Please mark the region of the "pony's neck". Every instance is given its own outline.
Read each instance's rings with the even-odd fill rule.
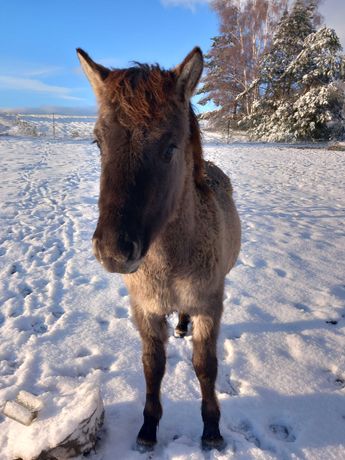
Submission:
[[[190,110],[190,133],[185,148],[186,173],[180,200],[180,202],[175,212],[158,237],[150,252],[163,255],[172,251],[176,260],[184,260],[188,255],[194,243],[193,242],[197,233],[197,214],[200,213],[199,203],[200,199],[200,194],[207,193],[207,188],[204,170],[204,162],[202,155],[201,138],[197,120],[191,108]]]
[[[206,185],[205,178],[205,170],[203,156],[201,138],[201,134],[199,124],[196,116],[191,105],[189,107],[189,127],[190,131],[189,142],[189,146],[186,148],[190,148],[192,152],[193,166],[193,174],[195,185],[199,188],[204,189]]]
[[[168,234],[172,231],[177,232],[182,240],[188,245],[194,237],[196,228],[196,216],[198,212],[198,202],[200,199],[200,194],[207,193],[207,190],[204,161],[202,155],[201,137],[196,117],[191,109],[190,116],[190,133],[188,141],[185,147],[186,174],[181,195],[179,206],[173,218],[167,226],[166,230]]]

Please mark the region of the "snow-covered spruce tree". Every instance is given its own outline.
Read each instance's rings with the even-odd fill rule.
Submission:
[[[254,137],[273,141],[324,140],[341,136],[344,124],[342,108],[344,101],[344,93],[341,89],[340,82],[344,81],[344,57],[341,53],[341,46],[338,38],[334,30],[324,27],[316,32],[313,25],[313,15],[315,11],[315,5],[312,1],[307,4],[302,0],[297,0],[290,14],[286,12],[280,22],[270,51],[263,59],[260,66],[259,87],[259,97],[255,102],[253,112],[245,121]]]

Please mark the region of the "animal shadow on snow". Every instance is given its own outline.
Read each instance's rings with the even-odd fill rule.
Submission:
[[[233,325],[222,325],[221,330],[221,337],[224,338],[240,337],[243,333],[255,333],[278,332],[296,333],[314,329],[321,329],[325,327],[326,321],[319,319],[311,319],[309,320],[305,320],[283,323],[279,322],[275,323],[259,322],[249,322],[237,323]]]

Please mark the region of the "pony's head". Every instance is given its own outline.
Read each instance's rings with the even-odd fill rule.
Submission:
[[[178,67],[168,71],[163,70],[157,65],[138,64],[126,69],[109,69],[95,62],[80,48],[77,52],[81,65],[93,89],[99,103],[99,115],[93,132],[101,154],[101,168],[98,224],[93,237],[94,255],[109,272],[129,273],[134,272],[147,252],[152,242],[166,224],[173,219],[181,202],[185,182],[189,177],[200,185],[204,181],[199,132],[196,119],[189,102],[202,73],[203,61],[201,50],[195,47]],[[190,142],[194,143],[194,152],[188,157],[187,152]]]

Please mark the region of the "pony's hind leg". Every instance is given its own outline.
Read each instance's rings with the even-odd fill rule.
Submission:
[[[140,309],[134,308],[133,312],[141,336],[143,349],[142,358],[146,383],[146,400],[143,413],[144,417],[144,422],[137,436],[137,444],[142,448],[152,448],[157,441],[156,434],[159,421],[162,415],[162,407],[160,401],[160,388],[162,379],[164,375],[166,359],[164,345],[167,339],[167,326],[165,316],[153,315],[144,315]]]
[[[215,383],[217,375],[217,356],[216,352],[219,323],[219,319],[205,315],[197,315],[192,318],[193,322],[193,365],[200,384],[202,399],[202,407],[201,409],[204,426],[202,437],[202,447],[207,450],[212,448],[222,449],[225,444],[219,430],[220,411],[215,391]]]
[[[175,329],[175,337],[182,338],[187,334],[188,330],[188,325],[190,321],[190,317],[189,315],[184,313],[180,313],[178,317],[178,323]]]

